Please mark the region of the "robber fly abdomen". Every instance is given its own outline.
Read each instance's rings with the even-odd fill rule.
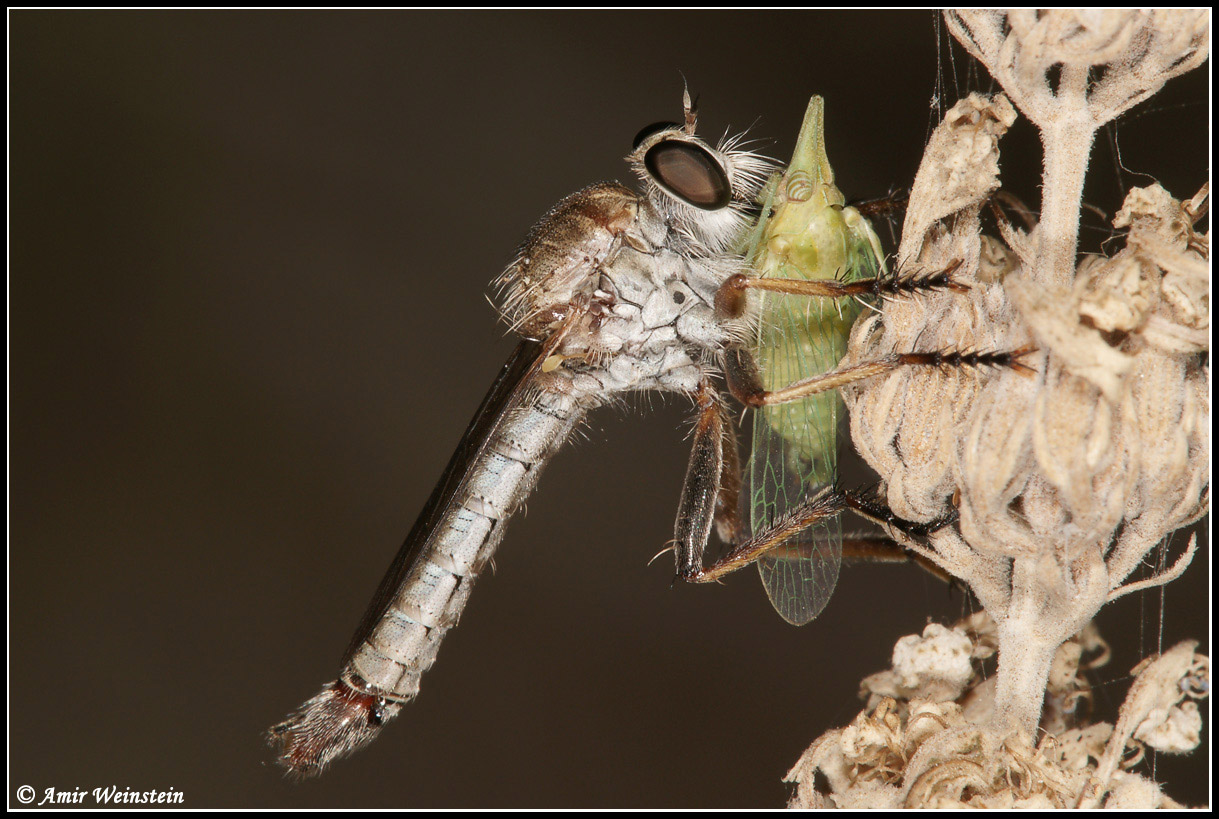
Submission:
[[[418,693],[421,675],[434,663],[442,638],[457,621],[469,597],[474,582],[503,537],[505,525],[538,480],[542,468],[564,442],[586,410],[579,400],[560,391],[523,389],[530,370],[538,365],[536,343],[524,342],[509,361],[472,423],[471,427],[398,556],[386,574],[345,657],[339,677],[272,731],[283,765],[302,775],[318,774],[328,762],[372,741],[382,724]]]

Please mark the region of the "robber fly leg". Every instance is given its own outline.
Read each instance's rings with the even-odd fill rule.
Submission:
[[[887,216],[906,207],[909,200],[909,191],[899,190],[893,190],[884,197],[867,200],[855,201],[848,203],[848,207],[852,207],[862,216],[870,220],[878,216]]]
[[[867,490],[840,490],[848,507],[858,515],[872,521],[900,532],[910,539],[921,541],[931,534],[958,521],[959,513],[954,508],[944,515],[926,523],[916,523],[899,518],[878,496],[875,487]]]
[[[851,533],[843,536],[843,558],[848,561],[863,562],[913,562],[945,582],[952,582],[952,577],[923,553],[883,535],[875,533]],[[904,535],[910,542],[923,543],[928,535],[957,522],[960,514],[952,508],[948,513],[927,523],[916,523],[899,518],[885,503],[878,498],[874,490],[866,491],[842,490],[843,499],[849,508],[858,515]]]
[[[715,296],[715,309],[718,316],[726,318],[735,318],[744,314],[747,290],[752,289],[794,295],[835,299],[856,296],[874,295],[878,279],[866,279],[850,282],[843,282],[833,279],[816,279],[812,280],[757,277],[744,274],[730,276],[720,287]]]
[[[845,281],[830,278],[820,279],[794,279],[752,276],[745,274],[737,274],[730,277],[720,286],[715,298],[715,311],[720,318],[738,318],[745,313],[747,291],[753,289],[794,296],[836,299],[867,296],[879,298],[939,290],[968,291],[970,287],[953,276],[962,263],[958,259],[942,269],[929,272],[898,273]]]
[[[675,530],[677,572],[683,576],[701,566],[713,522],[720,516],[721,507],[731,499],[724,497],[725,446],[726,428],[731,426],[731,421],[727,419],[717,393],[709,383],[703,383],[696,397],[699,411],[694,430],[694,441],[679,505]],[[739,465],[735,465],[738,475],[729,480],[728,494],[739,492]],[[735,510],[726,525],[735,530]],[[736,463],[735,444],[732,440],[731,462]]]
[[[842,547],[842,557],[845,562],[856,563],[913,563],[943,582],[953,585],[955,579],[940,566],[924,555],[880,533],[870,532],[849,532],[843,534]]]
[[[735,423],[729,418],[723,418],[720,423],[723,429],[722,450],[723,456],[719,491],[716,500],[714,519],[716,532],[721,542],[733,544],[737,543],[741,534],[740,507],[739,501],[742,484],[742,471],[739,455]],[[717,402],[721,412],[723,407]]]
[[[778,548],[799,532],[825,519],[836,515],[850,507],[844,495],[828,486],[825,490],[802,502],[776,521],[769,527],[734,548],[722,558],[709,566],[702,568],[701,563],[687,567],[679,566],[679,576],[686,581],[698,583],[711,582],[754,562],[764,555]]]
[[[1007,352],[976,352],[944,351],[912,353],[894,353],[856,364],[840,367],[797,382],[778,390],[769,391],[764,388],[754,359],[747,349],[735,345],[726,350],[724,356],[724,372],[727,385],[731,394],[746,406],[757,407],[786,403],[830,390],[840,388],[874,376],[883,375],[903,366],[966,367],[1008,367],[1024,375],[1031,375],[1034,371],[1018,359],[1032,352],[1034,348],[1029,347]]]
[[[899,518],[880,502],[861,493],[839,489],[831,486],[799,504],[764,530],[734,548],[725,556],[711,565],[704,567],[696,563],[688,568],[679,566],[679,575],[685,580],[698,583],[711,582],[752,563],[768,553],[781,548],[791,539],[805,529],[848,510],[874,521],[883,523],[913,538],[919,539],[956,521],[956,512],[926,524],[913,523]],[[912,561],[943,580],[951,580],[942,569],[917,552],[887,537],[867,533],[845,536],[843,543],[843,556],[849,560],[877,562]]]

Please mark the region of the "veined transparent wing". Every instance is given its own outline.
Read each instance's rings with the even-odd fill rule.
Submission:
[[[876,275],[882,266],[879,242],[867,220],[846,204],[836,186],[823,146],[823,99],[814,96],[808,108],[790,167],[769,186],[759,223],[751,237],[748,254],[755,273],[763,277],[852,280]],[[754,414],[752,450],[745,470],[750,526],[755,534],[770,525],[803,500],[829,487],[836,477],[838,422],[844,408],[836,390],[800,400],[761,408]],[[766,390],[778,389],[836,367],[843,356],[849,331],[860,307],[849,299],[833,300],[760,292],[760,311],[753,350]],[[800,626],[818,616],[832,594],[841,561],[842,525],[836,516],[802,531],[758,561],[759,571],[773,606],[786,621]]]

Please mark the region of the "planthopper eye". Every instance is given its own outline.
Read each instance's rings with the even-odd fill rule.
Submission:
[[[644,156],[644,165],[655,182],[676,198],[696,207],[707,210],[718,210],[727,206],[732,200],[731,186],[726,171],[717,159],[707,149],[688,141],[673,139],[664,139],[648,149]]]

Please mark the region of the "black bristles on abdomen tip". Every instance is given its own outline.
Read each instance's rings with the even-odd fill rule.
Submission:
[[[352,753],[372,741],[378,734],[383,724],[397,714],[401,705],[377,696],[358,691],[340,679],[325,685],[320,693],[307,701],[284,721],[272,727],[267,733],[268,744],[275,749],[278,763],[293,777],[308,778],[320,775],[330,763]]]

